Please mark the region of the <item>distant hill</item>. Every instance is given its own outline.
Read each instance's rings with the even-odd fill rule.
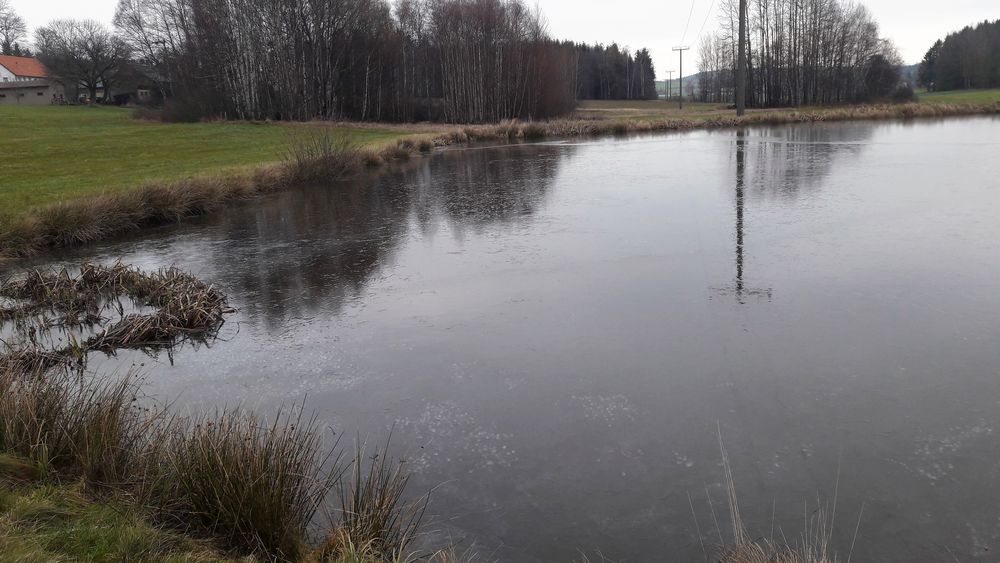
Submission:
[[[689,76],[685,76],[683,81],[685,90],[688,91],[690,86],[688,85],[694,85],[696,95],[697,94],[700,82],[701,72]],[[667,86],[668,80],[657,80],[656,85],[658,94],[662,97],[665,97],[667,93]],[[676,78],[671,81],[670,80],[672,92],[675,97],[678,94],[680,86],[680,80]]]
[[[901,66],[900,72],[902,80],[915,86],[919,64]],[[703,73],[698,73],[684,77],[684,87],[687,92],[692,84],[693,85],[695,94],[699,93],[700,89],[700,79]],[[667,92],[667,80],[658,80],[656,83],[657,92],[661,97],[665,97]],[[673,95],[676,96],[680,87],[680,79],[675,79],[670,81]]]

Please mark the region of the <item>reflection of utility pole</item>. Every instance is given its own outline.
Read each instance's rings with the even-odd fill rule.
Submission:
[[[746,107],[746,74],[747,60],[746,55],[747,29],[747,4],[746,0],[739,0],[739,29],[737,66],[736,79],[736,106],[737,116],[744,116]]]
[[[667,85],[666,92],[666,98],[668,101],[671,99],[672,89],[672,78],[675,71],[671,70],[672,71],[665,71],[668,75]]]
[[[745,257],[744,253],[745,241],[744,233],[745,221],[744,209],[745,205],[745,154],[747,142],[745,129],[737,131],[736,148],[736,248],[735,256],[736,266],[735,287],[721,288],[717,289],[720,293],[729,294],[735,293],[736,299],[739,304],[746,304],[746,299],[751,296],[758,297],[766,296],[769,301],[772,295],[772,288],[753,288],[747,287],[744,281],[745,275]]]
[[[680,59],[679,73],[680,77],[680,81],[679,88],[680,86],[679,99],[679,109],[683,110],[683,99],[684,95],[683,86],[683,52],[690,49],[690,47],[682,46],[678,47],[675,47],[671,50],[675,51],[679,51]]]
[[[737,134],[736,167],[736,279],[736,289],[738,301],[742,302],[744,288],[743,284],[744,246],[743,230],[744,216],[744,185],[745,163],[745,131],[739,130]]]

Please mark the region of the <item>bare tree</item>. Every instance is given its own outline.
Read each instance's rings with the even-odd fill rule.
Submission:
[[[24,21],[14,10],[7,0],[0,0],[0,54],[5,55],[21,55],[23,46],[22,43],[27,39],[27,27]]]
[[[91,100],[96,100],[98,88],[103,88],[106,100],[110,98],[110,91],[118,69],[128,59],[128,49],[125,43],[110,30],[101,24],[91,20],[55,20],[48,25],[38,29],[36,33],[36,40],[40,60],[58,77],[86,88]]]
[[[884,95],[888,85],[895,86],[898,81],[898,54],[892,44],[880,39],[877,23],[865,7],[843,0],[747,0],[748,21],[746,53],[747,105],[779,106],[819,105],[861,101]],[[721,102],[733,100],[735,92],[727,78],[739,67],[738,30],[739,0],[723,0],[719,31],[703,41],[700,70],[710,75],[703,80],[712,90],[702,92],[702,97]]]

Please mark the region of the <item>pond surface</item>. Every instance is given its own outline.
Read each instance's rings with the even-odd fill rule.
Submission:
[[[799,537],[808,512],[836,498],[834,547],[845,559],[858,526],[853,560],[992,560],[1000,546],[1000,211],[1000,119],[979,118],[907,123],[826,124],[444,151],[363,183],[291,191],[227,213],[77,253],[64,259],[122,260],[150,269],[174,264],[222,287],[238,309],[216,344],[153,359],[136,354],[92,361],[92,368],[121,370],[142,362],[151,395],[194,409],[238,402],[265,410],[302,400],[339,433],[382,441],[394,426],[393,443],[415,473],[414,494],[435,486],[430,511],[437,540],[476,543],[478,552],[503,561],[568,561],[595,550],[615,561],[703,559],[702,547],[730,537],[718,433],[728,451],[743,519],[754,536]]]

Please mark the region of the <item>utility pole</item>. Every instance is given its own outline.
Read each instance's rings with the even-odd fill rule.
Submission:
[[[746,72],[747,62],[746,53],[747,31],[747,0],[739,0],[739,30],[737,68],[736,77],[736,108],[737,116],[744,116],[746,108]]]
[[[675,47],[671,50],[675,51],[679,51],[680,59],[679,73],[680,77],[680,81],[679,88],[680,86],[679,101],[679,109],[683,110],[683,98],[684,94],[683,87],[683,52],[690,49],[690,47],[684,46]]]
[[[672,78],[675,71],[671,70],[672,71],[665,71],[668,75],[668,80],[666,86],[667,86],[666,91],[666,98],[669,102],[672,92]]]

